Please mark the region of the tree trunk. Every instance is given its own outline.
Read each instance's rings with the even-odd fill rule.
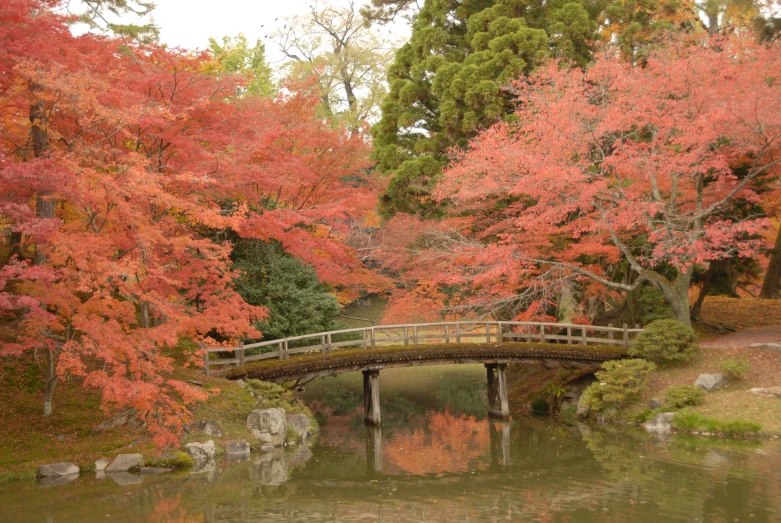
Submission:
[[[56,373],[56,357],[52,349],[47,349],[47,365],[46,378],[43,399],[43,416],[49,416],[52,414],[53,406],[53,394],[58,383],[58,377]]]
[[[770,250],[770,256],[769,263],[762,285],[761,291],[758,297],[768,299],[775,299],[779,298],[779,292],[781,289],[781,229],[777,235],[773,249]]]
[[[691,318],[688,297],[688,291],[691,280],[691,268],[686,272],[679,272],[674,282],[671,282],[659,274],[652,271],[648,271],[642,275],[647,280],[657,284],[664,295],[665,299],[672,309],[674,318],[687,326],[691,327]]]

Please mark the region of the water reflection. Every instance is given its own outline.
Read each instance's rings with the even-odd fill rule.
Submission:
[[[352,395],[350,382],[325,382],[333,396],[313,388],[309,399],[324,423],[318,443],[312,449],[304,446],[253,454],[248,462],[232,463],[217,460],[208,470],[183,475],[134,477],[139,483],[119,486],[113,481],[83,476],[72,483],[43,489],[29,482],[0,486],[1,521],[114,521],[373,522],[551,521],[556,522],[684,522],[781,521],[781,442],[725,440],[675,436],[664,442],[637,430],[560,425],[547,418],[494,422],[475,410],[458,411],[454,404],[469,405],[485,385],[468,375],[449,377],[459,385],[446,394],[401,387],[394,391],[384,384],[384,425],[380,428],[364,427],[360,394]]]

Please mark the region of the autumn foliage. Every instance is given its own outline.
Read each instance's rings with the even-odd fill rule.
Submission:
[[[312,265],[320,278],[348,299],[360,290],[376,288],[381,280],[364,269],[344,239],[351,228],[369,218],[376,196],[363,171],[367,165],[367,144],[315,117],[318,98],[305,86],[290,86],[280,98],[236,97],[241,77],[215,75],[210,55],[135,44],[89,34],[74,38],[64,19],[49,10],[53,3],[36,0],[6,0],[0,6],[0,216],[12,242],[10,260],[0,268],[0,313],[18,334],[14,342],[3,344],[0,354],[7,356],[44,348],[54,365],[50,385],[67,376],[83,377],[85,385],[101,389],[105,407],[134,406],[160,444],[172,443],[188,415],[186,404],[206,398],[203,390],[171,378],[176,359],[193,364],[203,360],[196,343],[233,343],[241,337],[262,337],[250,324],[266,315],[265,309],[247,305],[234,290],[228,235],[278,241],[286,251]],[[181,349],[181,339],[193,339],[193,350]]]
[[[466,299],[485,310],[498,310],[512,303],[510,318],[527,319],[554,311],[564,296],[578,302],[577,310],[587,318],[596,310],[589,305],[616,291],[628,291],[647,281],[659,287],[678,320],[689,323],[688,291],[694,266],[732,256],[750,257],[764,245],[761,234],[769,223],[762,217],[759,186],[778,173],[781,139],[781,55],[777,44],[757,45],[750,38],[721,37],[693,42],[676,40],[654,52],[643,65],[628,64],[608,48],[585,70],[553,62],[511,85],[518,106],[515,123],[499,123],[480,133],[467,148],[452,150],[453,163],[444,171],[436,196],[449,205],[450,218],[426,230],[409,244],[419,248],[422,256],[405,261],[418,281],[428,271],[428,281],[460,286]],[[401,230],[410,230],[409,218],[399,218]],[[634,277],[625,279],[627,264]]]

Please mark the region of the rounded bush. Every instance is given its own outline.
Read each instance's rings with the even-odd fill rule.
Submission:
[[[664,406],[668,409],[675,410],[690,406],[696,406],[703,402],[705,395],[705,391],[701,388],[690,385],[672,386],[664,392]]]
[[[629,349],[630,356],[642,358],[662,365],[688,361],[696,354],[698,347],[694,331],[689,327],[675,320],[670,319],[656,320],[648,325],[643,332],[639,334],[635,342]]]
[[[607,414],[616,412],[639,398],[645,383],[647,375],[656,370],[656,365],[643,359],[629,359],[625,360],[613,360],[604,362],[600,371],[596,371],[595,375],[598,381],[592,384],[584,391],[582,401],[592,411],[599,414]]]

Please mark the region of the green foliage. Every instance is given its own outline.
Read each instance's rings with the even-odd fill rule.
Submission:
[[[145,460],[145,466],[178,469],[186,469],[194,466],[194,459],[188,453],[181,451],[177,451],[169,455],[164,454],[162,457],[156,458],[150,458]]]
[[[269,317],[255,325],[263,333],[265,341],[310,333],[332,330],[339,327],[334,321],[339,309],[337,300],[318,279],[313,269],[285,253],[279,245],[258,240],[239,240],[233,250],[234,267],[243,273],[235,282],[237,291],[248,304],[268,307]]]
[[[712,418],[709,418],[693,412],[684,411],[676,414],[671,423],[676,427],[683,430],[709,432],[718,434],[720,433],[728,435],[740,435],[755,434],[761,431],[761,425],[755,422],[737,421],[724,421]]]
[[[259,400],[257,408],[267,409],[270,408],[282,408],[289,414],[306,414],[316,427],[316,422],[311,410],[296,396],[295,392],[288,390],[277,384],[254,379],[251,379],[246,381]]]
[[[209,48],[220,66],[223,73],[244,75],[248,77],[248,82],[240,94],[265,97],[274,96],[277,91],[276,86],[272,78],[272,68],[266,63],[265,47],[260,40],[256,41],[255,46],[250,47],[245,36],[240,32],[236,37],[223,36],[221,44],[213,38],[209,38]]]
[[[719,363],[719,368],[729,379],[738,381],[743,379],[746,373],[747,373],[752,369],[750,364],[746,359],[735,360],[730,358]]]
[[[689,406],[694,406],[699,405],[704,401],[705,393],[701,388],[690,385],[681,385],[668,388],[664,394],[664,405],[667,410],[677,410]]]
[[[541,395],[537,395],[532,398],[530,403],[531,409],[533,415],[547,415],[550,410],[550,406],[547,399]]]
[[[606,415],[610,415],[636,400],[639,396],[645,384],[646,376],[651,372],[656,369],[656,365],[643,359],[630,359],[626,360],[612,360],[603,363],[600,371],[595,373],[598,381],[592,384],[584,391],[582,401],[595,413]]]
[[[637,339],[629,350],[629,354],[634,357],[639,357],[660,364],[669,364],[688,361],[694,356],[698,348],[695,333],[691,328],[675,320],[669,319],[655,321],[646,327],[644,331],[638,335]]]

